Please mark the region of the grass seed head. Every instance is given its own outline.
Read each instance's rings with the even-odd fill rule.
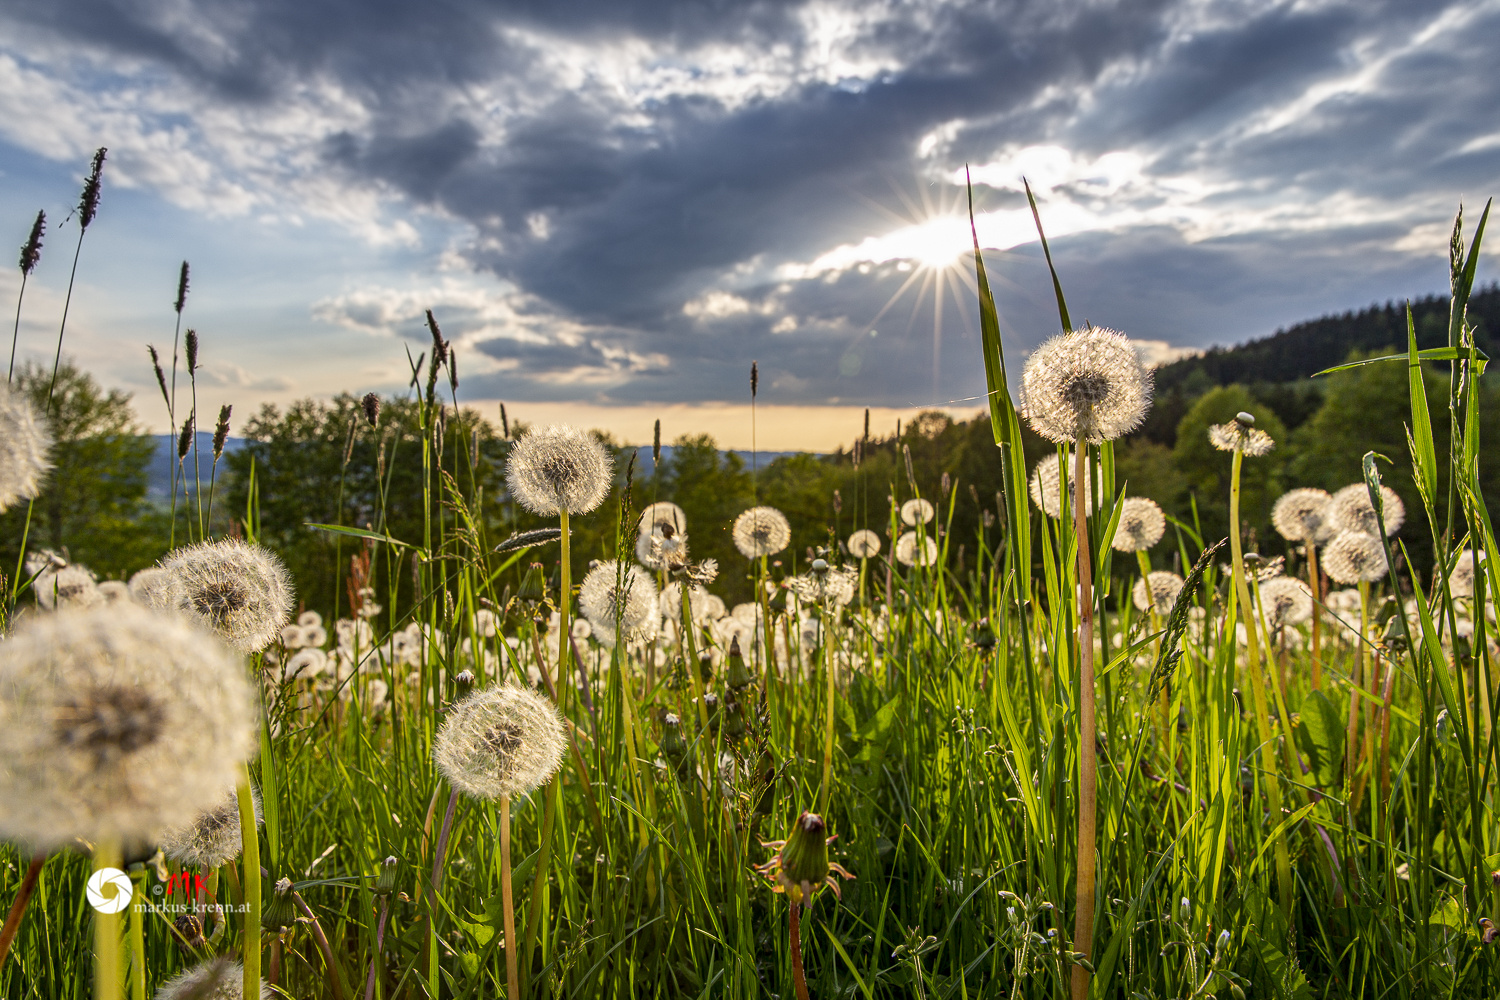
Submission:
[[[281,561],[267,549],[231,539],[188,546],[170,554],[161,566],[176,578],[172,591],[176,609],[209,627],[234,648],[253,653],[274,642],[291,615],[293,596],[289,575]]]
[[[1127,338],[1117,331],[1100,328],[1061,334],[1043,343],[1027,360],[1022,375],[1021,397],[1027,420],[1037,433],[1055,442],[1100,442],[1117,438],[1140,426],[1151,404],[1152,376]]]
[[[152,839],[160,830],[192,822],[202,803],[218,801],[233,784],[256,745],[255,700],[241,661],[216,638],[187,622],[122,603],[30,618],[0,648],[0,812],[0,837],[46,849],[79,837],[92,841],[111,836],[128,842]]]
[[[19,261],[19,266],[23,276],[29,276],[39,263],[45,230],[46,218],[44,210],[39,210],[28,238],[21,249]]]
[[[524,508],[539,516],[555,516],[566,510],[569,514],[584,514],[597,508],[609,491],[612,475],[610,461],[603,447],[595,437],[572,426],[556,425],[532,431],[515,444],[507,461],[506,478],[509,491]]]
[[[530,793],[551,778],[560,765],[567,740],[560,715],[550,701],[528,689],[496,685],[473,693],[452,707],[434,742],[434,759],[438,768],[453,788],[473,797],[487,799]]]

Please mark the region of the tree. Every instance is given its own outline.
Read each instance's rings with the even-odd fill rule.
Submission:
[[[0,558],[7,577],[15,569],[23,532],[30,551],[48,547],[108,578],[124,578],[154,561],[167,550],[167,517],[146,502],[147,470],[156,445],[137,425],[130,405],[131,395],[119,390],[105,391],[92,376],[66,358],[59,367],[54,388],[51,368],[32,363],[19,368],[11,385],[28,395],[39,412],[47,412],[54,442],[50,455],[53,468],[40,495],[31,506],[29,530],[27,505],[21,504],[0,515]]]

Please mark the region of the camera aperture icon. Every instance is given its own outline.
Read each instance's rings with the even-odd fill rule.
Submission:
[[[86,886],[86,897],[89,903],[96,911],[106,914],[113,914],[122,912],[130,905],[133,894],[133,885],[128,875],[122,870],[110,866],[96,870],[90,877]]]

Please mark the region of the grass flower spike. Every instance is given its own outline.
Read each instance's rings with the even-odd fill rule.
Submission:
[[[214,637],[181,620],[166,618],[131,604],[120,603],[32,618],[0,647],[0,837],[41,847],[54,846],[76,838],[125,842],[150,840],[160,830],[194,822],[203,802],[216,802],[234,786],[241,767],[256,747],[255,701],[241,662]]]
[[[540,516],[556,516],[562,513],[581,514],[595,510],[608,494],[612,479],[611,463],[602,445],[593,435],[568,425],[553,425],[530,432],[512,448],[506,469],[507,486],[515,499],[526,509]]]
[[[775,555],[783,550],[790,544],[791,536],[790,524],[784,514],[775,508],[767,506],[757,506],[742,512],[735,520],[732,531],[733,542],[738,550],[748,558],[754,559]]]
[[[1057,443],[1085,442],[1096,443],[1117,438],[1140,426],[1151,404],[1152,378],[1129,339],[1117,331],[1102,328],[1064,333],[1045,342],[1028,358],[1022,374],[1021,395],[1026,418],[1037,434]]]
[[[51,466],[49,455],[52,439],[46,422],[26,395],[7,386],[0,389],[0,511],[6,510],[18,501],[36,498]]]
[[[212,629],[233,647],[248,652],[259,651],[278,638],[292,611],[293,594],[289,576],[281,561],[268,550],[236,540],[199,543],[168,555],[161,566],[176,579],[172,592],[176,608]]]

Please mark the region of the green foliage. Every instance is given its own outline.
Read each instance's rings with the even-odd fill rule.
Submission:
[[[142,434],[130,407],[130,395],[119,390],[105,391],[93,377],[65,358],[58,371],[48,420],[55,440],[51,455],[54,467],[31,510],[27,550],[49,548],[64,553],[106,578],[123,578],[151,563],[166,551],[167,517],[146,503],[147,469],[154,451],[154,440]],[[0,515],[0,571],[9,576],[15,566],[28,512],[24,502]],[[13,384],[29,395],[39,412],[46,411],[52,368],[33,363],[18,368]]]
[[[1275,413],[1250,395],[1244,388],[1238,385],[1213,389],[1198,400],[1179,424],[1172,459],[1188,490],[1196,496],[1205,539],[1218,539],[1228,534],[1227,511],[1230,485],[1230,455],[1213,447],[1208,438],[1208,427],[1233,420],[1237,412],[1246,411],[1256,416],[1256,427],[1272,436],[1277,446],[1267,455],[1246,460],[1241,478],[1241,516],[1246,524],[1257,530],[1255,538],[1269,540],[1264,528],[1269,525],[1271,506],[1284,489],[1281,472],[1286,460],[1287,429]],[[1183,516],[1186,498],[1180,494],[1169,499],[1173,509]]]

